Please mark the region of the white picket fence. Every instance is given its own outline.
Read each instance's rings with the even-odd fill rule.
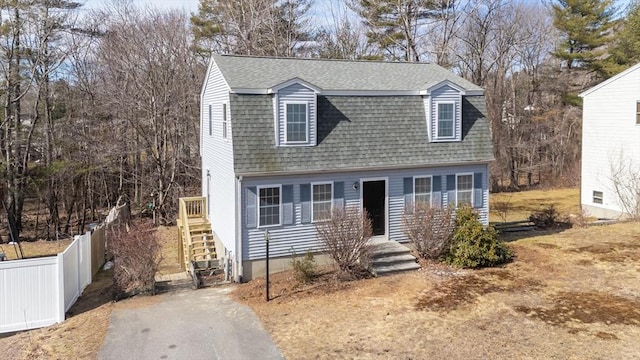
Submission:
[[[66,312],[76,301],[83,291],[92,281],[92,271],[91,232],[77,237],[62,253],[55,256],[0,262],[0,333],[10,332],[31,329],[50,325],[64,321]]]

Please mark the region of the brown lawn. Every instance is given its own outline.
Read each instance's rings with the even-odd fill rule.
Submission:
[[[546,190],[534,190],[510,193],[492,193],[489,198],[491,211],[490,218],[490,222],[517,221],[526,220],[532,212],[541,210],[553,204],[561,215],[575,214],[581,214],[579,195],[579,189],[548,189]],[[506,205],[506,219],[503,217],[505,213],[502,214],[498,211],[501,203]]]
[[[311,285],[297,286],[289,272],[272,276],[272,302],[264,303],[264,280],[258,280],[239,286],[234,296],[250,305],[257,313],[286,357],[292,359],[322,359],[345,358],[370,359],[509,359],[513,358],[608,359],[640,358],[640,225],[635,223],[567,230],[563,232],[518,240],[509,245],[517,255],[515,261],[502,268],[475,270],[458,270],[432,264],[421,271],[348,283],[337,284],[329,280],[323,280]]]

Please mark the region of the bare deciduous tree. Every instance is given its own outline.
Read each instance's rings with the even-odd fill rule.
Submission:
[[[372,226],[371,221],[365,211],[355,206],[348,206],[344,208],[338,207],[333,208],[326,220],[317,222],[316,227],[318,237],[329,257],[335,261],[341,272],[353,275],[358,275],[368,266],[369,254],[368,240],[372,235]]]
[[[610,160],[610,175],[609,179],[612,184],[616,199],[626,216],[635,221],[640,221],[640,166],[630,158],[625,156],[622,150],[617,157]]]
[[[448,252],[452,243],[455,226],[454,211],[452,207],[442,208],[434,208],[423,202],[418,202],[411,208],[405,208],[402,219],[404,232],[414,246],[419,256],[425,259],[439,259]]]

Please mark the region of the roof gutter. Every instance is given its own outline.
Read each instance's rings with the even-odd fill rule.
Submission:
[[[489,158],[491,159],[463,162],[453,163],[431,164],[403,165],[391,166],[364,167],[356,168],[333,169],[319,170],[310,170],[273,172],[250,172],[238,173],[241,179],[242,176],[249,177],[281,176],[286,175],[305,175],[323,173],[339,173],[361,171],[376,171],[387,170],[410,169],[424,168],[443,167],[487,164],[495,160],[495,158]]]

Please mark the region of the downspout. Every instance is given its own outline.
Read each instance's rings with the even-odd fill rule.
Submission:
[[[242,192],[241,194],[243,177],[238,175],[236,182],[236,199],[235,203],[236,207],[235,226],[235,237],[236,243],[235,250],[236,252],[235,257],[234,276],[235,276],[234,280],[237,284],[242,282],[243,267],[242,254],[243,254],[242,245]]]

